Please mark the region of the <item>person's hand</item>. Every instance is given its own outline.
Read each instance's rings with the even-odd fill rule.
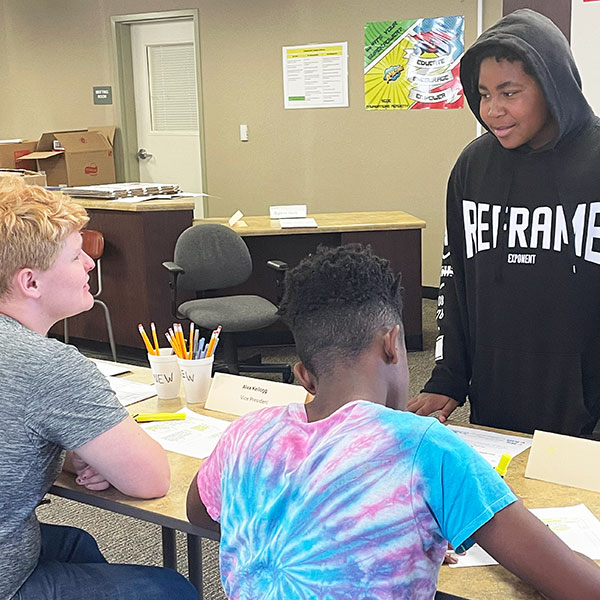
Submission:
[[[441,411],[437,417],[440,422],[444,423],[450,415],[458,406],[458,402],[448,396],[439,394],[421,392],[409,401],[406,410],[422,416],[428,416],[437,411]]]
[[[458,564],[458,556],[462,556],[466,553],[456,554],[452,545],[448,542],[448,547],[445,553],[444,559],[443,560],[443,564]]]
[[[110,485],[106,478],[91,467],[74,452],[70,456],[71,465],[76,475],[75,480],[77,484],[94,491],[106,490]]]

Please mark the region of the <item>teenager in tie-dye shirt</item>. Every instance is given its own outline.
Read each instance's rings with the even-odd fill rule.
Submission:
[[[211,456],[204,463],[188,494],[189,519],[205,526],[209,515],[221,525],[220,567],[223,585],[228,598],[241,600],[274,599],[366,600],[385,599],[433,599],[438,574],[449,540],[455,547],[472,545],[471,536],[516,573],[527,577],[550,597],[566,598],[563,588],[552,588],[562,576],[571,591],[576,588],[571,572],[577,569],[582,585],[600,585],[600,568],[577,556],[522,506],[502,480],[477,453],[437,421],[390,408],[405,408],[408,395],[408,373],[401,324],[401,304],[397,283],[386,261],[357,245],[320,250],[289,273],[280,313],[293,332],[301,362],[294,370],[300,381],[315,397],[310,404],[262,409],[239,419],[228,428]],[[534,571],[546,562],[560,570],[561,577]]]

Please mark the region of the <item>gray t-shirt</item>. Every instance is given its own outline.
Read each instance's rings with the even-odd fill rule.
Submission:
[[[0,314],[0,410],[2,415],[0,437],[0,600],[11,598],[37,565],[40,548],[40,534],[35,509],[63,467],[64,449],[71,450],[80,447],[124,420],[127,415],[107,381],[94,364],[72,347],[33,332],[9,317]]]

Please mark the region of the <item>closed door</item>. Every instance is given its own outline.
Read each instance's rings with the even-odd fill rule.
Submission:
[[[177,183],[183,191],[202,193],[202,170],[200,145],[196,58],[193,24],[191,19],[170,20],[131,24],[131,35],[138,150],[138,156],[141,182]]]

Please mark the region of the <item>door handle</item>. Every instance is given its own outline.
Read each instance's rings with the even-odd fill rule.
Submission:
[[[140,160],[142,160],[152,158],[153,155],[143,148],[140,148],[136,154],[136,157]]]

